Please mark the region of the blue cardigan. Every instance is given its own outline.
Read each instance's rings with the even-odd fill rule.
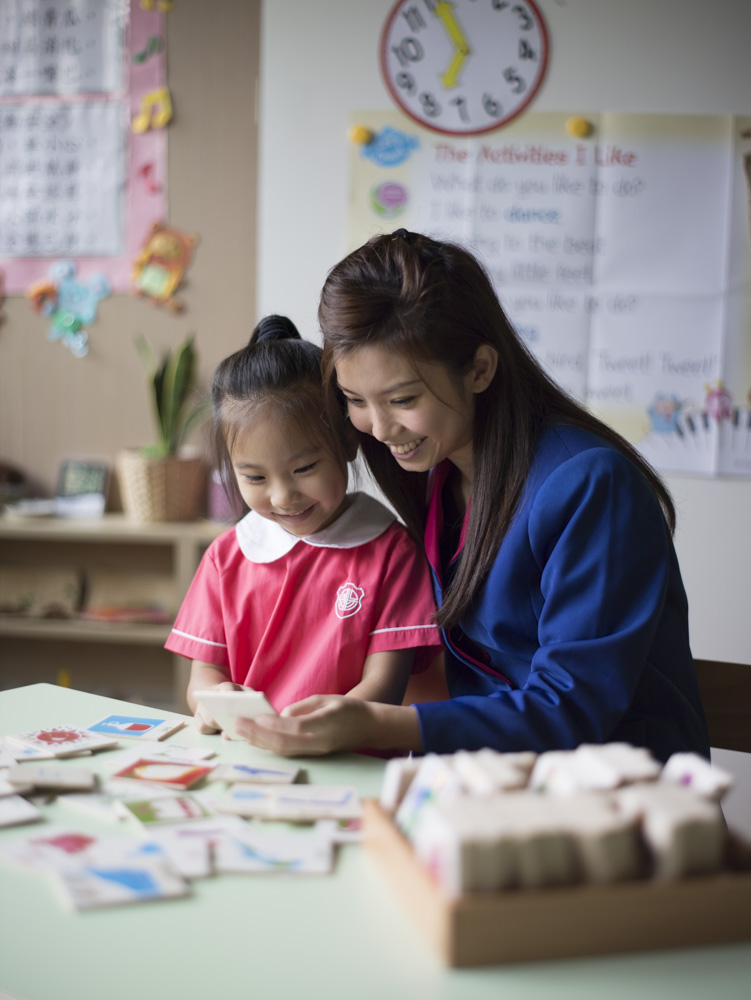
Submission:
[[[460,627],[444,633],[447,681],[451,700],[417,705],[424,750],[442,753],[489,747],[504,751],[572,748],[581,743],[625,742],[649,748],[662,761],[675,751],[693,751],[709,757],[708,737],[689,646],[687,601],[673,544],[656,498],[635,465],[610,444],[588,432],[559,425],[543,433],[520,506],[483,587]],[[426,546],[439,607],[446,582],[440,563],[439,541],[443,525],[442,488],[451,465],[446,461],[435,470],[426,531]],[[447,570],[450,578],[460,558],[467,515],[461,543]]]

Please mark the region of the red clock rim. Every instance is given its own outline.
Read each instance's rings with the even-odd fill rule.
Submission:
[[[384,23],[379,43],[379,65],[382,78],[392,98],[399,110],[418,125],[431,131],[460,138],[486,134],[506,126],[525,110],[536,95],[544,79],[547,68],[549,53],[549,41],[546,23],[536,3],[532,0],[524,0],[533,11],[539,25],[542,44],[540,68],[535,81],[523,103],[507,117],[489,126],[477,129],[465,131],[440,127],[432,125],[417,117],[402,104],[396,91],[392,85],[386,67],[385,47],[387,35],[391,25],[403,3],[403,0],[396,0]]]

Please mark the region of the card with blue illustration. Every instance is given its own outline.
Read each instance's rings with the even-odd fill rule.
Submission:
[[[180,729],[185,725],[184,720],[161,717],[140,717],[112,714],[87,727],[89,732],[107,735],[119,738],[158,741],[164,739]]]

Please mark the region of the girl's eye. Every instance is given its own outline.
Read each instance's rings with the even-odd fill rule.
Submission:
[[[255,484],[262,482],[264,477],[260,476],[248,475],[243,476],[244,481],[248,483]]]
[[[300,474],[308,472],[313,470],[317,463],[315,462],[308,465],[294,470],[295,474]]]

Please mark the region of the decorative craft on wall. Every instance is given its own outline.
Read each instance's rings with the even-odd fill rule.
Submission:
[[[6,294],[23,295],[30,284],[48,280],[49,263],[60,258],[75,258],[82,279],[97,272],[105,273],[114,292],[130,292],[132,263],[154,221],[166,218],[166,125],[172,113],[167,87],[164,4],[143,5],[137,0],[69,0],[39,0],[38,4],[22,5],[13,0],[0,0],[3,43],[0,52],[0,263],[6,274]],[[135,119],[146,127],[130,132],[127,123]]]
[[[87,327],[95,320],[99,301],[110,293],[110,282],[104,274],[93,275],[86,282],[76,278],[76,265],[70,261],[59,261],[50,268],[50,280],[39,282],[30,287],[26,294],[34,311],[49,318],[52,322],[46,337],[52,341],[59,341],[70,350],[75,357],[84,357],[89,351]]]
[[[141,251],[137,256],[134,263],[133,277],[135,294],[149,298],[155,305],[163,305],[173,312],[182,311],[182,304],[174,296],[192,259],[194,249],[198,241],[197,235],[185,233],[162,222],[153,223],[151,230]]]

